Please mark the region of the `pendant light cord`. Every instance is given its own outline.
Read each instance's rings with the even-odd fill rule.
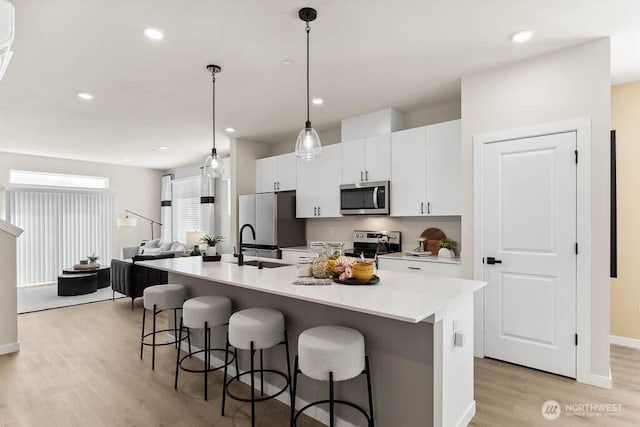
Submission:
[[[310,31],[311,29],[307,21],[305,29],[307,36],[307,55],[306,59],[307,63],[306,82],[307,88],[307,127],[311,127],[310,122],[310,82],[309,66],[310,56],[309,52],[310,46],[309,40],[310,38]]]
[[[215,153],[216,147],[215,125],[215,84],[216,80],[215,75],[215,70],[212,70],[212,84],[213,82],[212,89],[212,131],[213,139],[212,137],[213,145],[212,153]]]

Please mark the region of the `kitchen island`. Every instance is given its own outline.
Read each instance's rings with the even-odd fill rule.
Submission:
[[[254,307],[272,307],[285,313],[292,354],[296,352],[298,335],[307,328],[327,324],[343,325],[357,329],[364,334],[371,365],[376,426],[384,427],[451,426],[468,424],[475,412],[473,393],[473,293],[487,283],[455,278],[431,277],[392,271],[377,271],[381,281],[375,286],[348,286],[336,284],[325,286],[304,286],[291,284],[296,279],[294,266],[259,269],[253,266],[238,266],[233,256],[225,255],[221,262],[202,262],[200,257],[176,258],[139,262],[144,266],[169,272],[169,282],[187,285],[189,297],[204,295],[224,295],[232,299],[234,311]],[[337,396],[367,408],[366,388],[363,377],[337,385]],[[328,389],[328,384],[299,377],[298,407],[309,401],[324,399]],[[337,415],[340,419],[338,425],[363,425],[363,421],[351,408],[338,408]],[[265,352],[265,364],[286,370],[285,359],[280,349]],[[327,412],[320,407],[306,413],[327,424]],[[249,364],[245,354],[241,359],[241,370]],[[217,333],[218,344],[223,342],[225,334]],[[289,403],[288,396],[281,395],[281,401]],[[246,257],[246,261],[259,258]]]

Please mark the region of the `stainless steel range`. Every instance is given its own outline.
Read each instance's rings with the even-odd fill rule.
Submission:
[[[381,254],[401,251],[401,231],[369,231],[357,230],[353,232],[353,251],[345,255],[360,257],[361,253],[365,258],[372,259]]]

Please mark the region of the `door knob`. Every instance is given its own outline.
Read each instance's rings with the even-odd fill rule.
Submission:
[[[502,264],[502,260],[496,259],[493,257],[487,257],[486,260],[487,264],[491,265],[496,264]]]

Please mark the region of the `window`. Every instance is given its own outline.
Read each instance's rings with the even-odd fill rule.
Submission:
[[[186,231],[200,230],[200,176],[172,180],[172,239],[177,241],[186,242]]]
[[[26,185],[43,187],[57,187],[91,189],[98,189],[105,190],[109,188],[109,179],[106,177],[88,176],[64,174],[51,173],[28,171],[14,170],[10,170],[10,184],[21,185]]]
[[[7,188],[6,193],[6,214],[8,221],[25,230],[17,241],[17,286],[54,282],[63,269],[71,267],[95,252],[103,264],[108,264],[114,254],[115,223],[114,200],[113,194],[103,191],[95,191],[87,192],[37,188]]]

